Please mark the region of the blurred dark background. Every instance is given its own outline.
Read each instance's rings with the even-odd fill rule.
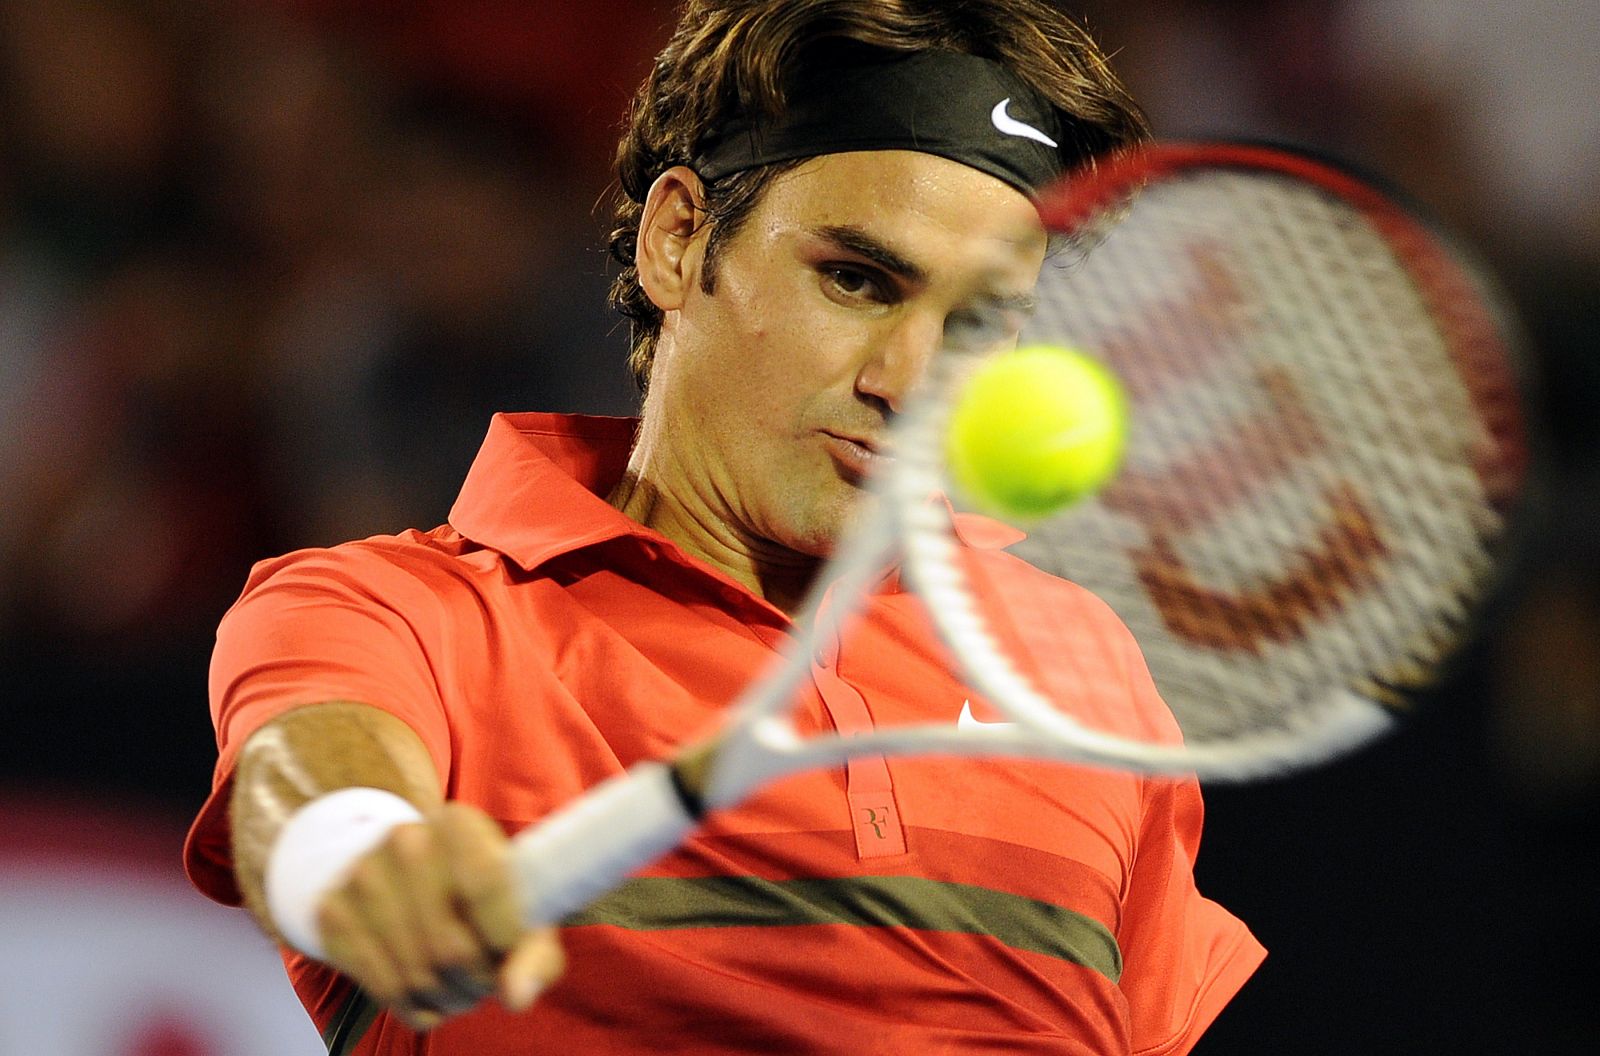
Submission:
[[[79,803],[176,834],[207,792],[214,750],[204,691],[212,631],[255,560],[295,548],[441,522],[493,410],[633,411],[624,328],[604,306],[607,167],[625,102],[674,20],[674,4],[644,0],[126,0],[0,0],[0,801],[10,813]],[[1421,717],[1399,737],[1321,772],[1249,790],[1213,789],[1201,882],[1259,933],[1273,954],[1202,1044],[1200,1053],[1591,1053],[1600,1034],[1588,967],[1600,940],[1600,561],[1600,8],[1591,0],[1130,0],[1065,5],[1087,16],[1163,134],[1276,138],[1316,148],[1386,176],[1472,239],[1503,276],[1526,321],[1552,431],[1550,503],[1504,610]]]

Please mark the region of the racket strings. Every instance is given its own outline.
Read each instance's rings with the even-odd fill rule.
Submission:
[[[1246,170],[1205,170],[1149,182],[1087,256],[1043,273],[1037,314],[1023,340],[1070,344],[1101,357],[1123,378],[1135,407],[1126,470],[1102,495],[1032,527],[1017,552],[1040,568],[1090,588],[1130,627],[1161,693],[1191,744],[1315,727],[1346,702],[1336,688],[1386,700],[1423,680],[1456,641],[1491,568],[1507,495],[1519,487],[1520,406],[1503,341],[1488,314],[1463,306],[1458,268],[1409,223],[1303,181]],[[1007,598],[1007,614],[1033,654],[1071,653],[1082,630],[1055,618],[1045,596]]]
[[[1396,247],[1384,241],[1377,227],[1341,201],[1302,194],[1295,196],[1300,205],[1279,240],[1305,230],[1316,233],[1317,256],[1301,261],[1286,261],[1278,274],[1306,279],[1298,294],[1309,318],[1325,317],[1328,323],[1310,329],[1323,355],[1316,365],[1322,372],[1337,372],[1347,362],[1361,370],[1353,382],[1326,386],[1330,406],[1346,425],[1341,440],[1353,473],[1392,528],[1388,535],[1405,542],[1409,559],[1452,556],[1464,562],[1458,567],[1429,567],[1425,580],[1411,575],[1396,581],[1399,594],[1415,609],[1438,605],[1440,620],[1424,629],[1417,657],[1393,651],[1398,624],[1392,607],[1371,606],[1370,624],[1354,622],[1353,629],[1371,628],[1354,670],[1379,670],[1382,656],[1399,656],[1415,666],[1430,662],[1455,635],[1450,600],[1418,585],[1475,580],[1474,556],[1483,552],[1460,533],[1471,526],[1456,514],[1464,505],[1482,501],[1478,484],[1464,468],[1462,423],[1472,423],[1471,408],[1449,366],[1449,345],[1454,338],[1432,314],[1413,272],[1404,269]]]

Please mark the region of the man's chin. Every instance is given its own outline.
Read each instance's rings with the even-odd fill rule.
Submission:
[[[800,533],[794,548],[799,552],[821,559],[831,558],[847,537],[875,513],[881,499],[859,487],[850,487],[850,494],[814,511],[811,521],[806,530]]]

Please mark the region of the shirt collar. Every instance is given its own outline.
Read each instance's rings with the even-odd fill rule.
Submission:
[[[465,537],[508,556],[528,571],[559,555],[616,538],[631,536],[644,540],[661,540],[659,535],[609,505],[606,498],[625,472],[637,426],[637,419],[541,413],[494,414],[485,439],[449,515],[449,525]],[[953,512],[958,539],[975,549],[1000,549],[1025,539],[1025,533],[1003,523],[976,515]]]
[[[629,418],[534,413],[496,414],[448,518],[450,526],[467,538],[504,554],[529,571],[554,557],[590,545],[625,536],[659,537],[608,504],[606,498],[626,470],[637,421]]]

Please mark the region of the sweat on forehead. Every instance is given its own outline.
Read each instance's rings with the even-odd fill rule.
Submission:
[[[940,50],[905,53],[878,53],[806,67],[786,82],[786,105],[779,116],[738,113],[702,138],[693,167],[707,181],[757,166],[833,153],[901,149],[942,156],[983,171],[1030,195],[1064,170],[1061,144],[1071,140],[1057,110],[1040,94],[998,62],[971,55]]]

